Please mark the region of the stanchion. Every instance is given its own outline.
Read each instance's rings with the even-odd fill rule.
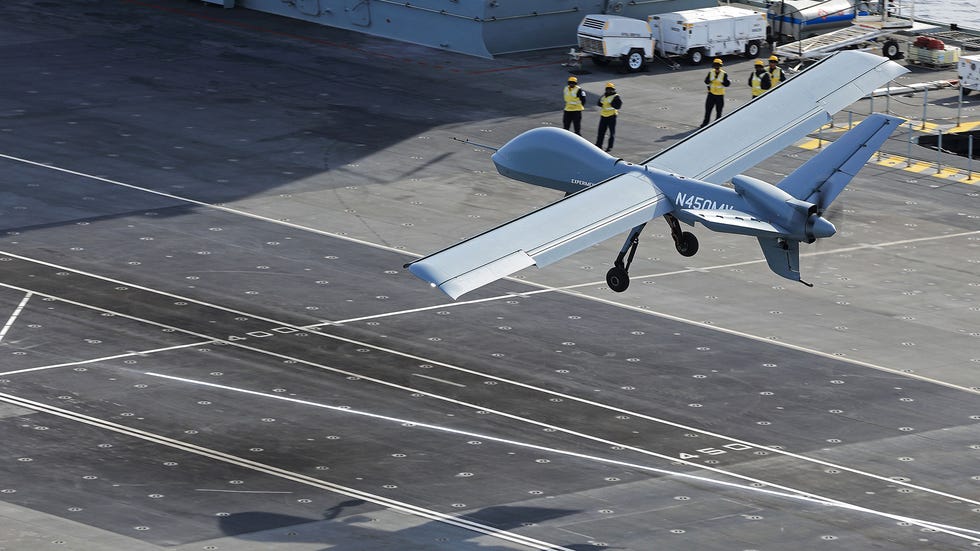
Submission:
[[[909,133],[908,131],[908,142],[907,163],[907,167],[911,167],[911,158],[913,135],[914,130],[913,127],[913,123],[909,119],[908,124]]]
[[[926,110],[927,110],[928,93],[928,89],[924,89],[923,102],[922,125],[922,130],[926,129],[925,128],[927,116]]]
[[[967,181],[972,180],[972,171],[973,149],[973,135],[972,133],[968,135],[968,176]]]

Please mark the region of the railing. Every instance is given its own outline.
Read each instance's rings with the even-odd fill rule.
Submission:
[[[886,142],[890,147],[880,149],[872,159],[876,163],[914,172],[919,175],[972,184],[980,183],[980,177],[973,169],[974,157],[980,144],[975,144],[975,137],[980,134],[980,124],[963,125],[962,115],[964,99],[961,88],[954,98],[944,97],[937,102],[948,102],[937,106],[935,90],[931,102],[928,89],[921,92],[921,119],[910,119]],[[868,98],[866,105],[862,102],[855,105],[856,109],[839,112],[831,122],[818,130],[816,141],[811,147],[821,148],[830,141],[828,137],[833,133],[849,130],[870,113],[881,112],[903,116],[919,111],[920,104],[916,96],[895,96],[887,93],[882,96]],[[867,113],[859,109],[862,104],[868,107]],[[951,102],[955,102],[955,115],[952,107]]]

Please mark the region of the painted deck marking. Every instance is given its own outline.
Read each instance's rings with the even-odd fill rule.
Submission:
[[[759,444],[746,441],[664,419],[632,411],[587,399],[508,379],[396,350],[317,331],[309,331],[317,335],[374,349],[383,352],[502,382],[538,392],[674,427],[692,431],[732,442],[749,445],[781,455],[836,468],[856,474],[979,505],[979,501],[879,475],[858,469]],[[215,338],[216,342],[223,342],[236,347],[282,359],[291,360],[298,363],[394,388],[414,392],[468,408],[485,410],[497,415],[555,429],[575,436],[601,442],[605,439],[525,418],[436,394],[406,387],[380,379],[365,376],[298,357],[294,357],[255,347],[239,342]],[[35,291],[37,295],[50,297],[66,303],[103,312],[207,339],[207,335],[91,305]],[[126,284],[133,288],[137,288],[239,314],[284,326],[288,324],[255,315],[245,313],[160,291],[155,291],[136,285]],[[644,312],[645,310],[598,298],[590,297],[594,300]],[[41,261],[32,260],[8,253],[0,253],[65,270],[70,269]],[[70,270],[99,279],[119,283],[123,282],[75,270]],[[695,325],[701,325],[696,322],[662,314],[658,315]],[[641,448],[627,447],[640,453],[659,456],[655,453]],[[0,286],[25,291],[29,290],[0,282]],[[834,356],[814,351],[808,351],[814,354],[840,360]],[[765,339],[748,335],[749,338],[763,342],[772,342]],[[712,467],[684,461],[712,471]],[[723,332],[738,335],[736,331],[719,329]],[[808,350],[792,345],[787,345],[791,349]],[[974,394],[979,392],[969,389],[963,389]],[[663,456],[676,461],[675,457]],[[860,366],[862,362],[852,362]]]
[[[13,325],[15,321],[22,311],[33,294],[31,292],[27,292],[6,323],[0,331],[0,340],[1,342],[9,330]]]
[[[454,386],[459,387],[465,388],[467,385],[454,382],[439,378],[429,376],[424,374],[414,373],[413,376],[430,380]]]
[[[214,340],[210,340],[187,344],[141,351],[135,351],[109,356],[63,363],[9,371],[5,372],[0,372],[0,376],[12,375],[23,373],[40,371],[64,367],[69,367],[118,359],[135,356],[140,356],[160,352],[175,350],[208,344],[214,342]]]
[[[265,393],[226,385],[145,371],[145,375],[201,386],[283,401],[301,405],[325,409],[347,415],[361,416],[414,428],[449,433],[485,441],[489,441],[597,462],[689,479],[712,485],[718,485],[787,498],[819,503],[867,513],[895,520],[907,522],[973,541],[980,541],[980,531],[935,523],[927,520],[911,518],[859,506],[817,494],[714,468],[709,468],[714,472],[753,483],[763,484],[779,491],[710,478],[680,471],[672,471],[651,466],[628,462],[504,438],[358,410],[343,406],[337,406],[290,397]],[[625,444],[605,441],[632,451],[637,449]],[[664,455],[651,454],[666,460],[687,463]],[[690,466],[705,468],[691,462]]]
[[[570,551],[574,550],[485,525],[462,517],[457,517],[326,481],[241,457],[145,431],[4,393],[0,393],[0,401],[53,415],[161,445],[288,480],[370,502],[395,510],[483,534],[544,551]]]

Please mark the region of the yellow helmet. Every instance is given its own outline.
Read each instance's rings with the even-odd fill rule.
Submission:
[[[775,55],[771,55],[768,59],[769,61],[774,62],[778,62],[779,60],[777,56]]]
[[[573,76],[571,76],[568,78],[568,82],[571,83],[577,83],[578,81],[577,77]]]
[[[721,59],[720,58],[716,58],[713,60],[713,64],[722,65],[723,63]]]
[[[615,87],[614,83],[610,82],[607,82],[605,86],[608,90],[608,88],[615,89]]]
[[[758,58],[754,63],[755,66],[763,66],[764,64],[762,60],[758,60]]]

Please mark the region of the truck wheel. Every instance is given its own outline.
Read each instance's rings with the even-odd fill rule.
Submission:
[[[888,58],[893,60],[902,58],[901,56],[898,44],[895,40],[887,40],[884,44],[882,50],[883,55]]]
[[[598,55],[594,55],[592,58],[593,63],[598,66],[604,66],[609,65],[610,61],[608,57]]]
[[[704,50],[700,48],[696,48],[689,51],[687,55],[689,63],[693,65],[698,65],[702,63],[704,59]]]
[[[629,72],[637,72],[642,70],[645,66],[645,58],[642,50],[638,49],[633,49],[624,57],[624,62]]]
[[[758,57],[760,49],[760,43],[757,41],[751,41],[746,45],[745,52],[745,56],[749,58],[754,58]]]

